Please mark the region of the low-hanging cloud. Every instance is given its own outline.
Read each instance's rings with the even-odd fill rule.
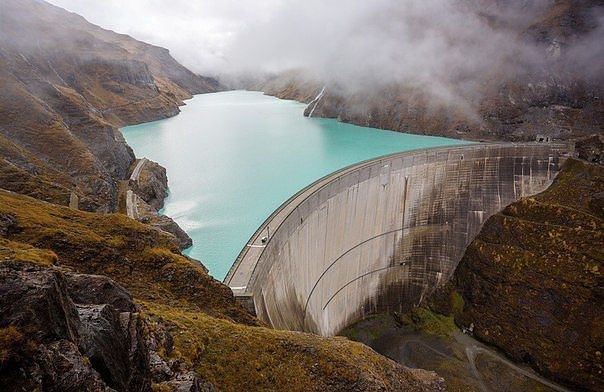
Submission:
[[[380,0],[356,3],[352,6],[350,1],[331,1],[307,0],[283,5],[269,21],[250,25],[232,41],[225,54],[231,67],[238,70],[276,72],[289,68],[302,68],[318,79],[359,86],[396,82],[415,85],[428,84],[435,86],[454,83],[462,87],[465,80],[480,79],[490,73],[529,71],[542,65],[547,54],[543,47],[520,38],[519,33],[535,16],[540,14],[552,1],[544,0],[510,2],[504,7],[498,6],[497,2],[448,0]]]
[[[525,86],[535,83],[540,86],[584,80],[591,86],[601,86],[604,57],[601,44],[603,28],[602,7],[587,7],[586,26],[571,27],[582,32],[573,36],[558,35],[555,26],[552,34],[543,31],[540,22],[562,3],[551,0],[512,1],[498,0],[378,0],[367,2],[305,0],[283,3],[269,20],[250,24],[226,46],[225,57],[231,63],[224,69],[250,76],[260,72],[277,74],[285,69],[299,69],[298,76],[326,84],[331,91],[343,95],[384,95],[391,88],[400,88],[393,99],[403,94],[424,102],[437,110],[443,106],[454,107],[468,118],[481,121],[477,111],[485,91],[509,80]],[[361,112],[367,109],[360,101],[355,107]],[[562,17],[552,23],[570,23]]]
[[[137,39],[167,48],[178,61],[197,73],[215,75],[220,73],[228,62],[224,57],[225,49],[240,32],[251,22],[257,23],[268,19],[281,0],[257,0],[253,1],[227,0],[126,0],[104,0],[100,1],[84,0],[47,0],[53,4],[85,17],[90,22],[117,32],[130,35]]]
[[[425,89],[432,97],[449,100],[476,92],[476,81],[540,71],[551,61],[558,45],[568,43],[536,42],[521,36],[532,21],[553,4],[555,0],[383,0],[363,1],[341,0],[266,0],[251,2],[228,0],[221,1],[147,0],[90,2],[81,0],[51,0],[57,4],[82,14],[93,22],[169,48],[177,59],[197,72],[213,75],[254,75],[300,69],[310,78],[359,91],[365,89],[397,84]],[[578,42],[572,42],[566,50],[574,60],[558,68],[568,73],[580,73],[597,79],[602,66],[602,18],[595,14],[593,32]]]

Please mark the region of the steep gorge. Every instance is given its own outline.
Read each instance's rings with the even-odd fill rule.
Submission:
[[[0,181],[4,188],[67,206],[72,192],[79,198],[79,208],[90,211],[111,212],[117,209],[119,181],[126,178],[135,157],[116,127],[173,116],[179,112],[178,106],[193,94],[215,91],[221,87],[215,80],[194,74],[176,62],[165,49],[153,46],[90,24],[80,16],[38,0],[15,1],[7,0],[0,3],[0,82],[2,86],[0,113]]]
[[[40,0],[6,0],[0,3],[0,186],[0,390],[107,391],[318,390],[380,391],[384,390],[439,391],[443,381],[432,372],[405,368],[363,346],[343,339],[323,339],[315,335],[269,330],[236,302],[229,288],[210,277],[202,265],[179,252],[185,245],[164,231],[166,222],[152,214],[162,205],[166,190],[166,174],[161,166],[147,161],[134,182],[128,178],[138,163],[116,127],[176,115],[185,98],[197,93],[216,91],[221,87],[215,80],[195,75],[176,62],[166,50],[93,26],[80,17]],[[135,191],[140,204],[151,211],[145,225],[116,212],[124,210],[124,189]]]

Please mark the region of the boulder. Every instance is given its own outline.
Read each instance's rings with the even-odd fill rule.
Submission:
[[[0,236],[5,237],[17,231],[18,231],[18,221],[16,216],[12,214],[8,213],[0,213]]]
[[[31,331],[33,340],[44,343],[65,339],[70,341],[77,342],[80,323],[77,310],[75,306],[67,294],[65,282],[61,273],[57,270],[44,268],[24,263],[10,262],[0,263],[0,328],[11,326]]]
[[[169,387],[172,391],[179,392],[213,392],[217,390],[212,384],[204,380],[195,372],[191,371],[179,374],[171,380],[163,384]]]
[[[121,312],[136,312],[137,308],[132,299],[131,295],[114,281],[106,276],[69,273],[66,276],[67,289],[70,297],[77,304],[91,304],[95,305],[106,304],[110,304],[117,310]]]
[[[42,390],[52,392],[71,392],[88,391],[92,392],[103,391],[109,392],[115,390],[107,386],[98,373],[91,365],[87,358],[82,355],[75,344],[68,340],[63,339],[46,345],[40,346],[39,353],[37,360],[39,367],[36,373]]]
[[[9,361],[0,363],[0,385],[16,385],[25,390],[36,389],[47,391],[151,391],[151,375],[143,323],[129,294],[108,277],[67,273],[56,267],[48,268],[23,262],[3,261],[0,265],[0,330],[5,338],[0,351],[7,352]],[[22,347],[12,347],[10,336],[18,338]]]

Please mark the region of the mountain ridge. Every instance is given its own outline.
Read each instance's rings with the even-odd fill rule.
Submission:
[[[305,112],[306,116],[333,118],[359,125],[410,133],[433,135],[473,140],[533,141],[539,136],[562,140],[580,138],[596,133],[602,133],[604,125],[604,104],[601,98],[604,92],[603,76],[592,70],[603,64],[593,49],[586,49],[586,45],[597,38],[602,29],[600,16],[603,11],[601,1],[588,1],[556,0],[529,20],[519,24],[509,24],[493,10],[504,10],[510,5],[507,1],[466,2],[470,15],[476,14],[492,32],[505,31],[521,46],[530,47],[539,58],[532,60],[535,64],[521,65],[515,63],[516,59],[508,59],[472,79],[470,88],[464,83],[449,85],[447,91],[454,99],[434,97],[422,84],[397,82],[359,90],[354,87],[356,80],[334,82],[323,80],[302,68],[269,75],[262,80],[242,83],[243,87],[255,89],[283,99],[292,99],[309,104]],[[581,57],[582,62],[576,63],[576,57]],[[317,99],[324,87],[326,91]],[[586,53],[593,57],[585,59]]]
[[[166,49],[143,43],[123,34],[118,34],[91,24],[82,17],[38,0],[6,0],[0,6],[0,76],[3,86],[0,98],[4,103],[0,109],[0,147],[4,159],[0,161],[0,181],[10,185],[9,189],[26,194],[33,192],[32,184],[44,184],[49,191],[37,190],[37,197],[64,205],[68,204],[72,192],[78,196],[80,209],[106,212],[115,211],[118,203],[119,181],[126,178],[135,156],[116,127],[169,117],[178,114],[180,105],[193,94],[216,91],[222,88],[216,80],[196,75],[175,61]],[[78,156],[77,160],[69,159],[68,149]],[[59,19],[63,24],[61,28],[54,26]],[[21,108],[29,108],[25,114]]]
[[[166,170],[154,162],[137,160],[117,127],[176,115],[185,98],[223,88],[213,79],[195,75],[175,61],[166,50],[89,24],[85,19],[39,0],[4,0],[0,6],[0,200],[0,390],[99,391],[200,391],[257,389],[381,391],[385,390],[440,391],[441,379],[432,372],[405,368],[361,345],[342,339],[323,339],[316,336],[268,329],[236,301],[230,289],[210,276],[203,265],[179,252],[189,244],[168,217],[156,215],[167,192]],[[132,192],[139,208],[136,221],[125,215],[126,196]]]

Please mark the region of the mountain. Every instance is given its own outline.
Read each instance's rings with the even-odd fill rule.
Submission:
[[[602,16],[604,12],[601,1],[589,0],[559,0],[548,2],[546,7],[529,13],[530,18],[508,18],[512,6],[516,12],[520,2],[488,0],[480,1],[468,0],[462,3],[466,5],[468,17],[478,17],[489,31],[507,37],[520,50],[530,48],[531,55],[526,55],[528,65],[516,58],[506,58],[484,72],[468,75],[446,76],[445,92],[438,90],[436,99],[431,87],[416,81],[409,83],[377,83],[381,79],[388,80],[388,75],[374,75],[375,85],[361,89],[355,88],[356,80],[334,82],[311,77],[307,70],[299,69],[268,76],[262,82],[247,86],[281,98],[298,100],[309,104],[305,116],[334,118],[355,124],[404,132],[476,140],[532,141],[539,135],[557,139],[572,139],[603,132],[604,114],[601,46],[597,43],[602,37]],[[472,61],[483,61],[478,57]]]
[[[7,390],[90,391],[138,391],[291,390],[402,391],[419,392],[440,390],[441,381],[434,373],[406,368],[376,353],[366,346],[340,338],[322,338],[315,335],[268,329],[236,302],[229,288],[210,277],[203,266],[181,254],[170,236],[120,214],[103,214],[84,212],[0,190],[0,354],[0,389]]]
[[[604,166],[570,158],[563,167],[552,185],[544,192],[532,198],[515,202],[487,220],[478,235],[468,247],[455,272],[449,287],[436,296],[435,307],[444,313],[451,313],[457,301],[457,311],[453,311],[456,323],[484,342],[496,347],[514,360],[531,366],[547,377],[570,386],[574,390],[600,391],[604,386],[602,375],[602,357],[604,308],[600,305],[604,297],[602,271],[604,267],[604,256],[601,245],[604,241]]]
[[[194,94],[219,90],[221,86],[213,79],[193,74],[174,60],[166,50],[92,25],[81,17],[39,0],[2,0],[0,10],[0,390],[89,391],[340,390],[363,391],[403,390],[420,392],[441,390],[442,381],[435,373],[403,367],[360,344],[340,338],[325,339],[314,335],[268,329],[237,302],[229,288],[211,277],[201,263],[179,252],[191,240],[167,217],[156,214],[167,193],[167,172],[157,164],[134,156],[117,127],[176,115],[184,100]],[[129,203],[138,206],[137,221],[119,212],[129,211]]]
[[[126,35],[118,34],[89,23],[82,17],[38,0],[5,0],[0,5],[0,102],[0,181],[4,188],[67,206],[73,191],[79,200],[79,208],[91,211],[111,212],[117,209],[119,180],[126,178],[135,157],[116,127],[177,115],[184,100],[198,93],[217,91],[222,87],[213,79],[196,75],[175,61],[166,49],[140,42]]]

